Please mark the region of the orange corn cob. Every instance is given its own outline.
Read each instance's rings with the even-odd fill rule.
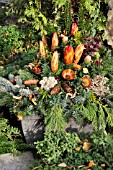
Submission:
[[[74,50],[72,46],[66,46],[64,52],[64,63],[68,64],[72,64],[74,60]]]

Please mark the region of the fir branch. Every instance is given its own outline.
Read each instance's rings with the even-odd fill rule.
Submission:
[[[66,123],[63,117],[63,110],[60,106],[56,105],[52,106],[54,107],[49,108],[46,110],[45,121],[46,127],[48,131],[52,131],[56,132],[57,131],[61,131],[65,130],[66,124]]]

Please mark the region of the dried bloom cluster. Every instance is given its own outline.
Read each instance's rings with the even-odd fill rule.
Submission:
[[[43,79],[38,83],[41,84],[41,88],[42,88],[47,91],[48,91],[52,88],[58,83],[56,79],[55,78],[50,76],[51,77],[43,77]]]
[[[92,78],[92,83],[90,87],[90,90],[93,90],[96,95],[101,97],[105,95],[105,93],[110,93],[109,88],[110,87],[106,84],[109,79],[106,77],[99,75],[97,75],[93,80]]]

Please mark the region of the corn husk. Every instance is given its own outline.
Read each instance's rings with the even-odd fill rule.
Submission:
[[[46,59],[46,53],[43,41],[40,40],[39,43],[39,50],[40,58],[42,58]]]
[[[51,51],[53,52],[55,50],[55,46],[56,48],[59,44],[59,41],[58,36],[56,32],[54,32],[52,38]]]
[[[58,51],[54,51],[51,61],[51,68],[52,72],[57,72],[58,70],[58,64],[59,56]]]
[[[75,50],[75,58],[74,63],[76,63],[77,64],[81,58],[81,57],[83,53],[84,48],[85,50],[84,46],[85,45],[81,43],[81,44],[78,45]]]

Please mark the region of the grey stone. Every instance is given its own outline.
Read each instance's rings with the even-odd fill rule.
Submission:
[[[23,131],[23,133],[25,137],[27,144],[32,144],[38,140],[42,140],[43,139],[44,127],[43,119],[40,115],[39,112],[37,112],[31,115],[32,116],[27,116],[24,118],[23,119],[21,122],[22,127]]]
[[[29,165],[29,164],[34,162],[33,154],[30,152],[23,152],[25,153],[21,153],[17,156],[13,156],[11,153],[3,154],[0,155],[0,170],[30,170]]]
[[[67,125],[66,130],[68,132],[75,132],[79,133],[77,132],[91,133],[94,129],[93,125],[91,124],[87,124],[89,123],[79,126],[81,125],[76,124],[76,123],[73,118],[70,118]]]

